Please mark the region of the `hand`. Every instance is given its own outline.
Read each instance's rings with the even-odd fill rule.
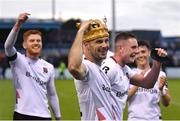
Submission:
[[[17,24],[21,25],[22,24],[28,19],[28,15],[31,15],[28,13],[23,13],[19,14],[17,21]]]
[[[168,61],[169,59],[167,52],[163,49],[161,48],[154,48],[156,49],[152,49],[151,52],[151,57],[155,60],[161,62]]]
[[[160,57],[164,57],[167,56],[167,53],[164,49],[160,48],[155,48],[156,51],[157,49],[157,53]]]
[[[165,76],[161,76],[160,79],[159,86],[159,90],[160,88],[161,92],[166,82],[166,77]]]
[[[89,21],[85,21],[81,23],[79,31],[83,32],[87,31],[90,25],[93,21],[94,20],[87,20]]]

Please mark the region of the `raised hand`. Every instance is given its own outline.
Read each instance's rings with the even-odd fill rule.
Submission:
[[[28,13],[23,13],[19,14],[17,21],[17,23],[21,25],[22,24],[28,19],[28,15],[31,15]]]
[[[29,15],[31,14],[28,13],[23,13],[19,14],[19,15],[15,24],[13,28],[13,29],[16,33],[20,28],[23,23],[27,20]]]
[[[158,61],[161,62],[169,61],[169,58],[167,53],[164,49],[160,48],[154,48],[156,49],[152,49],[151,52],[151,56],[153,59]]]
[[[88,30],[89,27],[93,21],[91,20],[87,20],[89,21],[85,21],[81,23],[79,31],[80,31],[84,32]]]
[[[157,52],[157,53],[160,57],[164,57],[167,56],[167,53],[164,49],[160,48],[156,48]]]

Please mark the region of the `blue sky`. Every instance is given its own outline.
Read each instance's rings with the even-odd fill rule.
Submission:
[[[180,35],[180,0],[115,0],[116,4],[116,29],[119,30],[144,29],[151,30],[161,30],[164,36],[169,36]],[[80,18],[84,20],[89,19],[96,18],[101,19],[106,15],[108,22],[108,26],[111,30],[111,16],[112,18],[111,9],[112,8],[111,1],[113,0],[54,0],[56,4],[55,5],[55,18],[57,19],[66,20],[70,18]],[[52,18],[52,0],[0,0],[0,18],[15,18],[20,13],[25,11],[31,13],[31,18],[41,18],[43,19]]]

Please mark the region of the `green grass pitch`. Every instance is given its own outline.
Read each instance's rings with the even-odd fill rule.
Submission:
[[[61,110],[62,118],[64,120],[79,120],[80,118],[80,116],[78,104],[75,87],[74,86],[74,82],[71,80],[56,80],[56,84],[57,92],[59,97]],[[13,82],[8,80],[0,80],[0,120],[11,120],[12,118],[13,111],[14,107],[14,99]],[[166,107],[161,106],[163,120],[180,120],[180,93],[180,79],[169,79],[168,83],[170,91],[171,96],[172,98],[170,106]],[[127,119],[127,109],[125,109],[124,118],[125,119]]]

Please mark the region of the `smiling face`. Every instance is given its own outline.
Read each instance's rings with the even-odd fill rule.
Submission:
[[[135,61],[136,54],[137,52],[138,44],[136,39],[134,38],[129,38],[128,40],[124,42],[124,46],[122,47],[123,61],[125,64],[132,63]]]
[[[114,57],[118,63],[122,66],[127,65],[125,64],[133,63],[135,61],[135,57],[137,52],[138,45],[137,38],[136,36],[128,32],[120,32],[122,33],[117,34],[115,40],[115,53]]]
[[[136,56],[136,60],[135,61],[138,67],[146,67],[144,66],[149,65],[149,64],[150,50],[145,46],[139,46],[138,48],[138,52]]]
[[[23,43],[23,46],[26,50],[26,55],[31,58],[38,58],[41,53],[42,47],[42,39],[41,35],[37,33],[38,34],[31,34],[27,35]]]
[[[99,62],[106,58],[108,49],[109,49],[109,41],[108,37],[103,37],[105,38],[101,38],[88,42],[86,42],[85,46],[88,52],[89,56],[92,60],[94,60],[98,62],[99,60]]]

